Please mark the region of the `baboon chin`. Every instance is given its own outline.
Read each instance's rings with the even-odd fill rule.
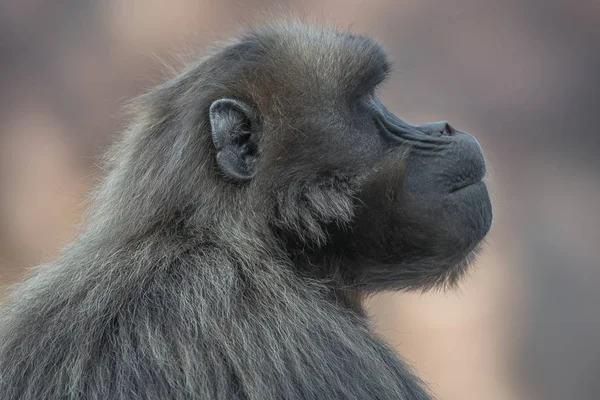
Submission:
[[[430,399],[428,391],[411,370],[370,329],[359,302],[364,294],[385,290],[420,289],[456,282],[491,226],[492,212],[484,179],[486,167],[478,141],[445,121],[413,126],[392,114],[379,100],[375,90],[390,72],[390,64],[381,46],[370,37],[289,20],[248,32],[185,69],[182,73],[139,98],[133,107],[133,122],[110,156],[110,172],[98,189],[80,235],[55,262],[42,266],[15,290],[2,310],[0,324],[0,398],[5,399]]]

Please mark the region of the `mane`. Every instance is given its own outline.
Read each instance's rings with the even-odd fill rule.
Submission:
[[[345,224],[353,217],[353,183],[317,172],[279,192],[279,185],[290,183],[262,180],[245,186],[224,180],[216,167],[207,118],[208,105],[221,96],[239,96],[254,103],[268,102],[268,93],[256,91],[256,66],[285,46],[301,53],[311,37],[325,43],[319,49],[321,55],[341,40],[333,31],[298,25],[275,25],[243,36],[215,50],[182,73],[140,97],[130,106],[135,118],[108,158],[108,174],[92,195],[94,202],[85,218],[82,232],[56,261],[37,268],[34,275],[18,286],[0,312],[0,395],[3,399],[78,398],[94,399],[167,398],[259,399],[374,398],[385,392],[395,398],[426,399],[421,383],[385,344],[370,332],[366,318],[338,301],[328,282],[304,276],[294,263],[280,236],[282,230],[307,245],[319,247],[327,240],[326,224]],[[356,45],[364,51],[375,49],[359,41]],[[270,124],[274,136],[284,128]],[[320,67],[332,57],[322,57]],[[273,103],[266,110],[278,110]],[[350,376],[361,376],[361,383]],[[294,178],[292,169],[286,179]]]

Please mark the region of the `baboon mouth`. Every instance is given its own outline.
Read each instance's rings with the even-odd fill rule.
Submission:
[[[461,191],[465,189],[474,187],[479,186],[485,186],[485,182],[481,179],[476,179],[478,180],[469,180],[462,183],[451,189],[450,192],[451,194],[454,193]]]

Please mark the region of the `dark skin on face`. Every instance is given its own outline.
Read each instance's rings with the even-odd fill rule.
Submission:
[[[381,47],[370,38],[347,34],[329,45],[329,53],[314,55],[323,58],[308,65],[287,65],[288,76],[310,74],[309,84],[292,86],[286,81],[277,82],[265,97],[278,102],[278,106],[257,106],[238,98],[220,98],[212,103],[210,114],[217,164],[227,178],[252,188],[255,192],[286,192],[295,180],[309,181],[305,185],[317,185],[323,181],[345,182],[351,189],[346,194],[352,198],[353,211],[350,219],[318,221],[325,226],[325,239],[311,242],[302,232],[302,223],[292,229],[281,228],[277,220],[273,224],[288,245],[288,251],[295,256],[296,264],[305,266],[309,273],[336,280],[338,288],[353,288],[345,293],[357,295],[388,289],[426,289],[434,286],[454,284],[465,270],[491,226],[492,217],[491,202],[483,179],[487,171],[482,150],[474,136],[456,129],[446,121],[412,125],[398,118],[382,104],[374,92],[389,72],[389,63]],[[355,56],[343,66],[336,64],[336,53]],[[276,126],[286,126],[285,133],[270,131]],[[270,80],[275,81],[281,78],[273,71]],[[308,118],[297,114],[299,110],[310,113]],[[260,110],[277,110],[276,116]],[[266,69],[260,72],[267,76],[270,72]]]

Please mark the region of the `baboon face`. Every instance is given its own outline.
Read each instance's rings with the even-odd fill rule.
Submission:
[[[304,252],[347,259],[348,268],[369,268],[384,273],[381,279],[388,279],[400,286],[427,286],[456,278],[490,228],[492,217],[490,200],[484,179],[486,168],[482,150],[475,138],[444,121],[414,126],[400,119],[384,106],[376,95],[376,89],[390,71],[389,61],[381,47],[370,38],[332,31],[295,26],[293,34],[278,35],[276,30],[247,37],[238,47],[248,49],[251,55],[241,57],[238,82],[244,82],[245,90],[215,99],[210,106],[210,120],[216,163],[225,179],[247,187],[265,206],[272,225],[285,235],[297,238]]]

